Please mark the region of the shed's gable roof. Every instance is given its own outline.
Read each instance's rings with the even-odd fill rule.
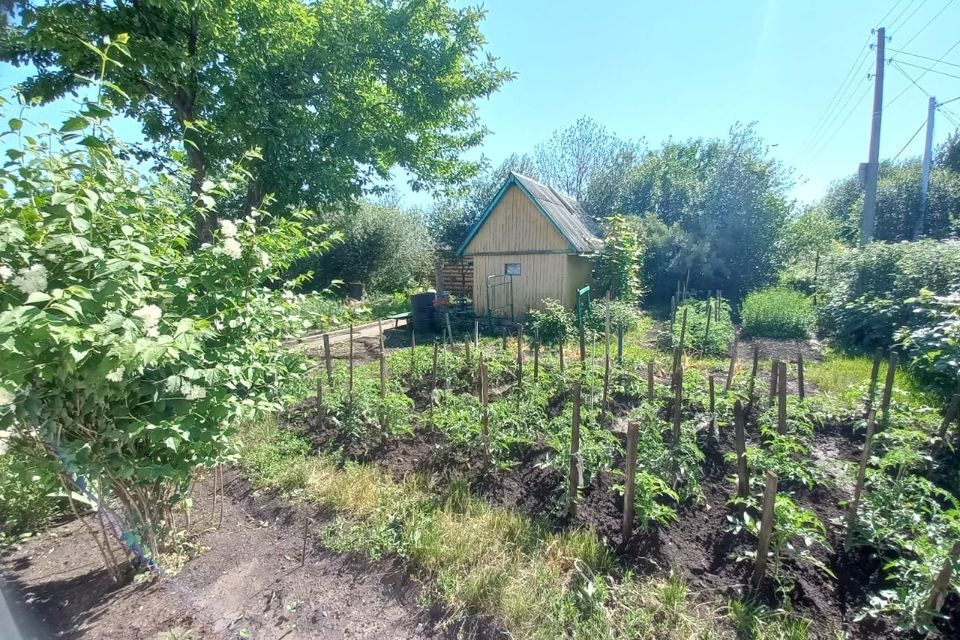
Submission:
[[[577,201],[548,186],[515,172],[510,172],[509,176],[472,228],[456,253],[461,256],[511,186],[516,185],[537,207],[540,211],[552,224],[569,245],[572,253],[592,253],[600,249],[602,242],[598,237],[596,223],[582,208]]]

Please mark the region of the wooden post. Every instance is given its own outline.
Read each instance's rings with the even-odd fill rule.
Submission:
[[[564,346],[565,340],[561,339],[559,347],[559,363],[560,373],[563,374],[565,370],[564,353]]]
[[[323,379],[321,375],[318,375],[316,381],[317,401],[316,399],[317,407],[317,421],[316,426],[318,430],[322,428],[324,416],[324,400]]]
[[[938,613],[943,606],[946,597],[950,589],[952,575],[954,566],[960,558],[960,539],[954,542],[950,551],[945,559],[941,569],[934,581],[932,586],[930,595],[925,608],[929,612]]]
[[[624,543],[628,540],[632,531],[634,515],[636,462],[638,441],[638,424],[633,421],[629,421],[627,431],[627,442],[625,476],[624,505],[622,531],[622,536]]]
[[[768,406],[772,408],[774,406],[774,402],[777,392],[778,386],[779,360],[771,360],[771,369],[770,382]]]
[[[674,375],[675,379],[674,382],[675,388],[673,414],[673,439],[675,445],[679,445],[681,440],[681,420],[682,416],[681,412],[683,393],[683,366],[681,362]]]
[[[568,512],[571,517],[576,516],[576,507],[578,492],[582,479],[582,463],[580,457],[580,429],[581,395],[582,390],[580,382],[573,382],[573,405],[570,452],[570,463],[568,481]]]
[[[891,351],[888,362],[888,366],[881,404],[882,420],[882,424],[885,426],[889,418],[889,410],[892,396],[892,392],[898,360],[898,356],[895,351]]]
[[[953,395],[951,402],[946,411],[938,433],[939,441],[937,444],[937,449],[942,446],[946,439],[949,426],[960,410],[960,393]]]
[[[782,435],[786,435],[787,431],[787,361],[780,361],[778,365],[778,432]]]
[[[623,352],[624,332],[624,328],[622,325],[617,328],[617,357],[616,361],[618,365],[622,366],[623,362]]]
[[[383,400],[386,396],[386,379],[387,375],[386,364],[386,357],[384,339],[382,331],[379,338],[379,362],[380,384],[380,396]]]
[[[751,375],[749,383],[748,400],[751,405],[754,401],[755,389],[755,383],[758,371],[759,361],[759,345],[755,343],[753,346],[752,361]]]
[[[486,364],[481,353],[479,360],[480,398],[482,408],[482,414],[481,418],[482,432],[484,447],[484,464],[489,468],[491,461],[491,444],[489,426],[489,411],[488,374]]]
[[[724,390],[725,392],[729,392],[731,387],[734,376],[736,363],[738,358],[739,341],[740,339],[739,333],[735,333],[735,337],[732,345],[730,357],[730,362],[725,383]]]
[[[677,298],[675,294],[671,298],[670,316],[671,320],[671,329],[676,320],[676,313],[678,304],[677,303]]]
[[[798,395],[802,402],[805,398],[804,366],[804,364],[802,352],[798,352],[797,365]]]
[[[517,332],[517,384],[518,388],[522,384],[523,372],[523,330],[522,325],[518,325]]]
[[[433,390],[437,389],[438,371],[438,357],[439,341],[435,340],[434,341],[432,357],[432,364],[431,381]]]
[[[847,528],[847,540],[849,540],[856,526],[858,508],[862,493],[864,482],[866,468],[870,457],[872,441],[875,431],[875,425],[876,411],[871,409],[868,417],[867,424],[866,436],[860,462],[852,502],[851,500],[846,520]]]
[[[606,414],[608,410],[609,396],[610,360],[610,329],[611,327],[610,304],[611,303],[609,290],[606,296],[604,341],[605,345],[604,362],[604,375],[601,408],[601,412]]]
[[[533,347],[534,360],[534,364],[533,379],[536,384],[539,379],[539,354],[540,346],[539,331],[535,329],[535,335]]]
[[[749,494],[749,480],[748,469],[745,450],[746,450],[745,439],[745,415],[741,400],[736,400],[734,406],[735,438],[736,465],[737,469],[738,483],[737,496],[745,499]]]
[[[332,366],[332,357],[329,334],[324,333],[323,336],[324,358],[325,362],[325,367],[327,378],[327,382],[330,387],[333,383],[332,375],[333,371]]]
[[[774,521],[774,511],[778,482],[778,475],[768,470],[766,477],[764,496],[755,568],[752,577],[753,587],[759,587],[765,575],[767,560]]]
[[[479,320],[475,320],[474,325],[474,346],[479,349]]]
[[[468,370],[470,369],[472,363],[471,360],[471,341],[468,335],[464,335],[465,357],[465,363]]]
[[[715,379],[713,375],[708,376],[709,396],[709,411],[710,417],[709,430],[709,437],[718,440],[717,418],[716,414],[715,395]]]
[[[686,306],[683,310],[681,321],[681,329],[678,347],[680,354],[682,354],[684,348],[686,328],[687,324],[687,315],[688,309]]]
[[[648,401],[653,401],[655,398],[654,371],[655,360],[651,359],[648,363],[647,369],[647,373]]]
[[[410,367],[410,381],[412,387],[416,371],[415,364],[415,355],[416,343],[415,332],[411,324],[411,350],[410,352],[411,356]]]
[[[704,336],[704,342],[705,347],[709,339],[709,335],[712,321],[713,317],[713,313],[711,304],[712,300],[708,298],[706,305],[706,324]]]
[[[354,388],[354,329],[351,323],[349,330],[349,345],[348,368],[349,373],[348,384],[349,401],[351,405],[353,404]]]
[[[716,293],[715,315],[716,315],[715,319],[718,323],[721,318],[720,310],[721,312],[721,290],[717,288]]]
[[[882,350],[878,348],[874,354],[871,372],[871,376],[869,386],[866,404],[864,410],[864,414],[868,414],[873,407],[876,397],[876,393],[879,376],[879,371],[882,360]]]

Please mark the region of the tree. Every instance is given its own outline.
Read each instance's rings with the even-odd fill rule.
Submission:
[[[252,166],[242,201],[247,210],[256,209],[271,192],[281,207],[341,205],[372,189],[397,165],[411,172],[413,189],[441,188],[474,175],[476,167],[459,159],[462,152],[480,143],[485,131],[477,122],[474,101],[493,92],[510,77],[484,51],[479,25],[484,13],[476,9],[454,9],[444,0],[397,0],[393,2],[278,0],[154,0],[150,2],[58,0],[26,3],[13,25],[5,27],[0,59],[17,64],[33,63],[38,72],[22,86],[27,97],[45,102],[76,91],[106,63],[93,45],[130,39],[105,68],[115,105],[142,124],[144,133],[163,152],[182,146],[192,173],[191,192],[199,197],[196,237],[208,242],[216,225],[216,211],[202,194],[206,178],[249,150],[259,148],[262,160]]]
[[[536,165],[540,176],[547,184],[564,192],[579,201],[585,199],[591,181],[600,170],[613,162],[618,155],[627,154],[631,151],[631,145],[620,140],[591,118],[585,116],[578,119],[576,123],[566,129],[555,131],[549,139],[535,148]]]

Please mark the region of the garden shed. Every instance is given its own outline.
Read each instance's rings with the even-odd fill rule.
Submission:
[[[540,307],[543,299],[554,298],[570,309],[576,305],[577,290],[589,284],[591,279],[591,258],[601,247],[595,223],[584,211],[577,201],[551,187],[519,174],[511,172],[457,250],[458,255],[473,259],[473,296],[476,313],[515,319],[532,309]]]

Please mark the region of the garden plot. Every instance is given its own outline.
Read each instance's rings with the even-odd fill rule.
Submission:
[[[940,604],[942,614],[957,618],[958,600],[936,584],[949,552],[952,498],[925,476],[941,422],[939,412],[917,405],[907,393],[884,385],[885,372],[840,396],[800,392],[798,363],[787,365],[788,374],[769,391],[771,363],[760,360],[754,377],[750,360],[727,366],[678,349],[673,355],[628,347],[622,364],[600,357],[581,362],[575,345],[566,349],[563,370],[556,350],[511,339],[464,345],[429,344],[397,350],[367,365],[336,363],[318,378],[323,401],[312,398],[286,412],[282,423],[309,437],[315,450],[328,458],[377,465],[401,483],[419,473],[438,495],[461,484],[496,508],[512,510],[542,522],[552,531],[594,529],[616,556],[619,574],[628,569],[636,575],[680,574],[704,601],[749,598],[773,609],[784,608],[809,621],[811,636],[827,636],[842,630],[856,637],[909,637],[897,628],[900,623],[951,632],[951,623],[930,614],[931,605]],[[769,557],[762,579],[754,584],[765,475],[777,474]],[[626,436],[614,427],[636,424],[638,441],[633,524],[623,536]],[[855,525],[850,529],[850,508],[870,410],[876,412],[876,429]],[[748,491],[738,498],[734,408],[742,405]],[[573,413],[579,414],[579,451],[571,456]],[[729,392],[725,390],[727,373],[733,371]],[[715,378],[711,402],[709,377]]]

